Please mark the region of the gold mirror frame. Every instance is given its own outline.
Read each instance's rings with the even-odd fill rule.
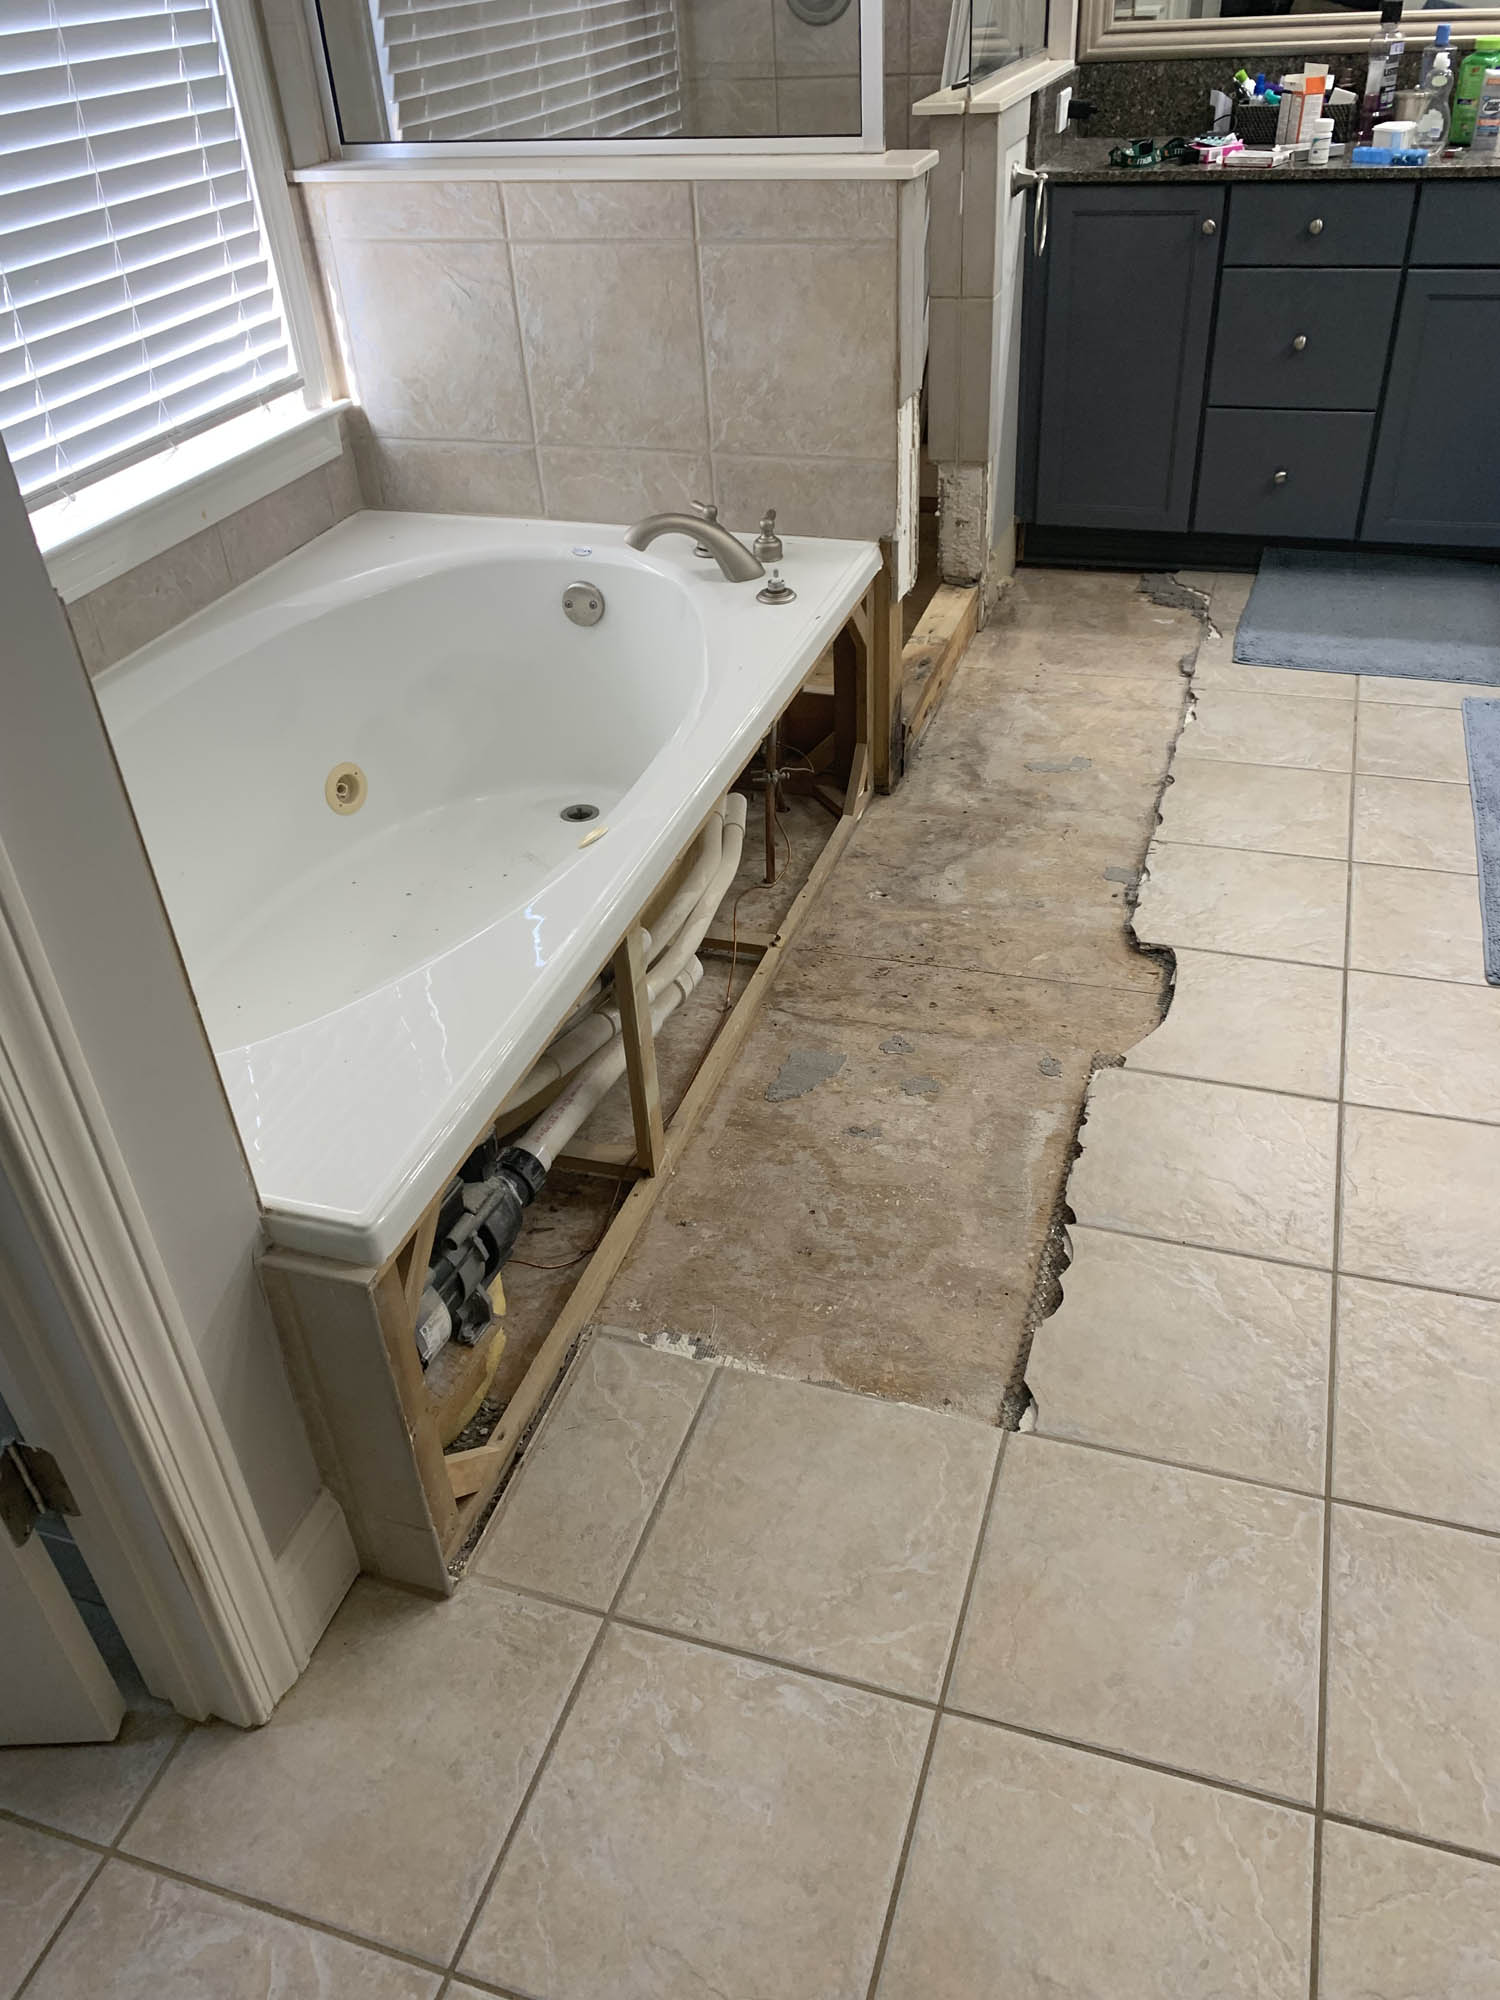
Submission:
[[[1117,22],[1112,18],[1114,0],[1080,0],[1079,60],[1118,60],[1229,55],[1251,50],[1257,53],[1282,50],[1313,55],[1365,47],[1379,22],[1378,7],[1366,12],[1340,11],[1316,14],[1239,16],[1228,19]],[[1500,6],[1425,10],[1410,3],[1402,23],[1409,46],[1420,46],[1431,40],[1439,23],[1448,21],[1455,43],[1465,44],[1478,35],[1500,35]]]

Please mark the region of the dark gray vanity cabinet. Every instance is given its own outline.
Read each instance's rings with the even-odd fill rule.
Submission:
[[[1044,309],[1034,332],[1044,358],[1036,449],[1038,518],[1069,526],[1141,531],[1186,529],[1189,521],[1224,205],[1223,190],[1176,186],[1148,189],[1078,186],[1058,188],[1051,197]]]
[[[1500,548],[1500,179],[1416,183],[1408,181],[1066,186],[1054,190],[1053,242],[1033,272],[1045,309],[1029,313],[1034,355],[1033,471],[1021,514],[1044,529],[1187,532],[1241,538]]]

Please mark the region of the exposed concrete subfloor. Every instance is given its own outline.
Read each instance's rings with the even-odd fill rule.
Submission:
[[[1500,1256],[1492,1218],[1500,1170],[1500,992],[1483,985],[1453,687],[1263,676],[1207,640],[1136,926],[1176,950],[1178,989],[1165,1023],[1096,1080],[1068,1193],[1074,1261],[1027,1370],[1038,1396],[1035,1434],[598,1336],[586,1342],[451,1602],[358,1583],[301,1680],[263,1730],[196,1729],[140,1700],[117,1745],[0,1752],[0,2000],[1042,2000],[1492,2000],[1500,1985]],[[981,962],[952,970],[961,1019],[943,1031],[783,1007],[732,1115],[770,1120],[830,1102],[850,1071],[873,1116],[938,1114],[1006,1060],[1018,1074],[1050,1037],[1003,1042],[987,1008],[1017,1006],[1010,986],[1148,1007],[1134,987],[997,973]],[[993,827],[996,816],[933,803],[943,767],[930,759],[914,825]],[[823,936],[818,955],[858,997],[866,961]],[[947,969],[886,945],[891,987]],[[1027,693],[983,655],[997,705]],[[1226,631],[1244,590],[1231,578],[1213,600]],[[1028,933],[1071,954],[1086,925]],[[978,935],[1009,933],[1010,912],[992,898]],[[785,1208],[755,1219],[781,1256]],[[918,918],[895,910],[886,937],[910,943]]]

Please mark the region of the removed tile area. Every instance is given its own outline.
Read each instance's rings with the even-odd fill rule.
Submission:
[[[931,1701],[938,1696],[1000,1441],[997,1430],[881,1401],[769,1378],[722,1372],[622,1599],[621,1615]]]
[[[955,1708],[1297,1801],[1312,1801],[1315,1775],[1322,1509],[1316,1500],[1024,1434],[1008,1440],[992,1520],[976,1577],[948,1699]]]
[[[1027,1369],[1042,1435],[1102,1444],[1152,1457],[1308,1492],[1322,1489],[1332,1282],[1325,1273],[1074,1226],[1069,1231],[1072,1260],[1062,1278],[1063,1303],[1038,1331]]]
[[[1226,2000],[1306,2000],[1312,1845],[1311,1818],[1294,1811],[956,1717],[946,1717],[940,1727],[876,2000],[976,2000],[976,1996],[1089,1996],[1089,2000],[1179,2000],[1211,1994]]]
[[[465,1954],[462,1971],[553,2000],[701,2000],[705,1994],[817,1994],[825,2000],[864,2000],[931,1722],[929,1711],[752,1661],[615,1626],[607,1635],[511,1845]]]

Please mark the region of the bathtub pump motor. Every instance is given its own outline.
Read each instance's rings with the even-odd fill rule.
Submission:
[[[517,1242],[525,1211],[545,1182],[546,1170],[541,1161],[527,1150],[488,1139],[468,1158],[444,1199],[417,1318],[416,1339],[425,1366],[451,1337],[466,1345],[477,1345],[492,1323],[491,1287]]]

